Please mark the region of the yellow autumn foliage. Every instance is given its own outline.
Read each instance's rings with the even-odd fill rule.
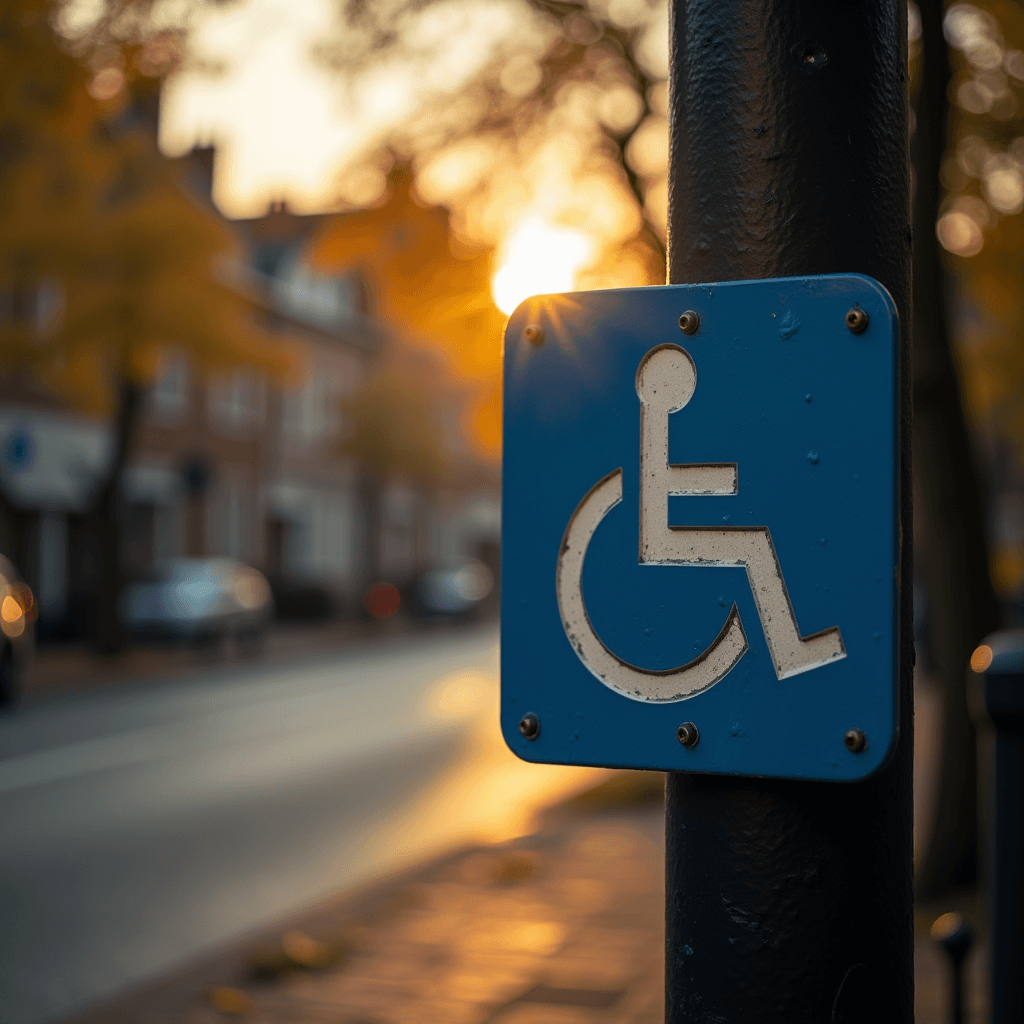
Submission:
[[[410,171],[400,166],[389,175],[387,200],[376,208],[329,217],[311,243],[308,256],[319,268],[360,270],[376,291],[375,299],[382,316],[416,344],[441,351],[454,375],[468,386],[471,395],[462,425],[465,435],[481,458],[497,459],[501,442],[501,341],[506,318],[493,302],[490,289],[494,255],[489,248],[465,246],[451,233],[447,210],[422,203],[416,196]]]
[[[953,73],[949,89],[952,110],[948,148],[942,171],[945,196],[939,222],[939,236],[948,252],[949,263],[970,312],[958,349],[964,392],[973,419],[995,435],[1011,441],[1024,463],[1024,291],[1019,284],[1024,277],[1024,8],[1007,0],[980,0],[974,4],[956,3],[948,7],[945,22]]]
[[[239,261],[236,242],[226,224],[182,187],[176,166],[159,153],[151,128],[132,116],[133,104],[160,86],[159,79],[144,74],[141,48],[125,48],[121,56],[125,70],[123,87],[114,98],[98,99],[89,93],[92,74],[52,29],[56,6],[49,0],[0,0],[0,359],[0,371],[25,370],[46,381],[84,411],[108,412],[116,382],[143,383],[153,375],[164,347],[183,349],[200,368],[254,363],[276,373],[286,368],[283,357],[255,332],[249,299],[230,275]]]

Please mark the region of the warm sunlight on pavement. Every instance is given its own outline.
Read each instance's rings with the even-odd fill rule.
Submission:
[[[532,764],[520,760],[508,749],[499,730],[497,664],[493,675],[484,672],[456,673],[440,680],[428,694],[424,705],[429,715],[448,720],[475,719],[458,759],[428,787],[420,791],[401,813],[388,817],[368,839],[368,847],[389,851],[389,857],[411,863],[426,852],[443,848],[457,834],[462,842],[500,843],[534,830],[538,814],[558,801],[599,783],[610,774],[603,769]]]

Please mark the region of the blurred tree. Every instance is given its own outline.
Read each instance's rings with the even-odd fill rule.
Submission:
[[[140,108],[153,107],[161,77],[171,68],[175,50],[160,39],[151,44],[101,48],[92,69],[74,56],[52,25],[58,9],[51,0],[0,0],[0,289],[0,370],[34,375],[84,411],[112,416],[113,445],[106,471],[94,486],[88,511],[89,563],[95,566],[92,636],[100,650],[115,651],[122,643],[119,607],[123,582],[119,557],[123,474],[138,423],[142,396],[166,346],[185,350],[200,369],[254,363],[274,372],[283,368],[282,360],[255,332],[245,294],[230,281],[230,263],[236,243],[223,221],[184,192],[172,165],[158,154],[151,121],[136,116]]]
[[[945,94],[949,101],[948,141],[940,172],[944,192],[938,220],[938,238],[946,251],[947,267],[954,275],[959,310],[955,351],[961,371],[968,414],[990,446],[1005,440],[1016,453],[1019,465],[1024,465],[1024,299],[1019,284],[1024,272],[1024,7],[1009,0],[979,0],[978,4],[955,3],[945,12],[944,29],[951,48],[951,77]],[[999,591],[1006,595],[1024,584],[1024,549],[1019,538],[1015,545],[998,544],[993,553],[993,577]]]
[[[938,745],[942,755],[933,827],[919,864],[918,890],[930,897],[974,880],[977,867],[977,745],[967,706],[965,682],[971,650],[1000,620],[995,588],[1007,597],[1024,582],[1024,538],[998,538],[992,552],[986,542],[987,511],[975,447],[980,441],[990,454],[1007,444],[1024,467],[1024,300],[1019,285],[1024,269],[1024,16],[1020,5],[999,0],[947,7],[934,0],[921,6],[920,83],[917,95],[915,230],[915,470],[921,567],[925,590],[929,668],[941,684],[943,720]],[[972,440],[965,426],[964,407],[975,433]]]
[[[935,229],[942,205],[941,168],[946,149],[950,68],[942,24],[944,10],[939,0],[933,0],[920,8],[921,40],[915,47],[916,79],[916,128],[912,142],[916,186],[914,198],[914,458],[917,560],[923,584],[928,640],[923,655],[942,692],[939,778],[931,828],[918,862],[918,892],[930,898],[975,881],[977,870],[977,762],[976,739],[966,700],[967,663],[976,644],[998,624],[998,608],[990,578],[981,474],[965,420],[953,351],[948,305],[956,287],[945,267]]]
[[[411,335],[444,350],[455,372],[474,384],[475,394],[463,428],[479,454],[494,460],[501,450],[501,334],[506,320],[492,298],[492,279],[508,253],[502,247],[515,225],[529,218],[571,226],[594,238],[596,258],[575,279],[580,287],[646,284],[663,280],[667,155],[667,72],[655,41],[663,9],[647,0],[616,4],[571,0],[521,0],[504,41],[468,79],[454,75],[422,93],[420,108],[389,133],[381,146],[341,176],[341,200],[365,211],[343,215],[328,223],[310,249],[313,260],[329,267],[362,265],[373,277],[385,315],[403,324]],[[420,68],[427,59],[441,58],[452,36],[436,28],[422,30],[434,4],[405,0],[372,4],[343,0],[345,32],[320,55],[350,82],[371,68]],[[537,261],[544,253],[526,254],[521,259]]]
[[[490,282],[495,266],[491,247],[459,242],[451,233],[448,211],[417,200],[409,165],[396,165],[387,176],[386,200],[376,208],[342,215],[328,220],[310,243],[308,256],[319,266],[350,269],[359,274],[373,290],[378,313],[398,327],[401,335],[424,347],[441,347],[455,376],[475,385],[462,428],[479,454],[493,458],[500,449],[500,337],[506,320],[490,296]]]
[[[556,176],[571,182],[574,195],[560,195],[570,208],[560,211],[570,218],[596,213],[611,220],[593,222],[611,254],[623,247],[641,275],[663,278],[667,159],[667,6],[658,0],[518,0],[505,4],[508,30],[468,79],[455,71],[419,90],[420,106],[389,133],[387,144],[401,159],[414,160],[427,201],[452,200],[457,235],[479,241],[498,242],[510,224],[494,206],[530,203]],[[457,5],[430,0],[391,0],[370,4],[360,0],[339,0],[344,33],[320,49],[321,57],[349,82],[369,68],[412,68],[414,73],[452,48],[452,27],[471,37],[476,8],[467,3],[464,23],[457,23]],[[343,195],[364,204],[375,188],[365,169],[342,182]],[[603,212],[585,209],[599,196],[607,205]]]
[[[355,394],[342,402],[343,426],[342,450],[354,457],[360,467],[367,532],[366,583],[381,579],[382,531],[385,516],[384,497],[389,481],[400,478],[429,488],[442,481],[450,467],[450,455],[436,407],[437,393],[413,367],[391,361],[376,370]]]

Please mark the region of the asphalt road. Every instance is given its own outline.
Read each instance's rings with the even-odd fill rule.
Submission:
[[[0,1023],[31,1024],[53,1021],[180,963],[197,953],[352,886],[465,842],[506,838],[527,830],[538,808],[595,780],[594,771],[524,765],[507,752],[497,731],[497,630],[491,626],[460,634],[406,639],[335,655],[210,671],[205,675],[96,692],[27,707],[0,720]]]

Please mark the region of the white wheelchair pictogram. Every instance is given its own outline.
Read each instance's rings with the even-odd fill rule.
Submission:
[[[696,388],[696,370],[690,355],[678,345],[665,344],[652,349],[642,360],[636,373],[636,388],[641,404],[639,559],[640,564],[712,567],[744,567],[777,676],[780,681],[847,656],[838,625],[802,638],[768,527],[680,527],[667,525],[669,495],[735,495],[739,492],[737,464],[670,464],[668,446],[669,415],[687,405]],[[704,652],[690,662],[669,670],[648,670],[630,664],[608,649],[594,630],[583,599],[582,574],[589,542],[604,517],[622,500],[622,467],[597,482],[578,504],[566,527],[557,561],[556,594],[565,633],[584,665],[606,686],[632,699],[653,702],[679,701],[694,696],[721,681],[737,664],[749,647],[738,608],[734,603],[721,632]]]

